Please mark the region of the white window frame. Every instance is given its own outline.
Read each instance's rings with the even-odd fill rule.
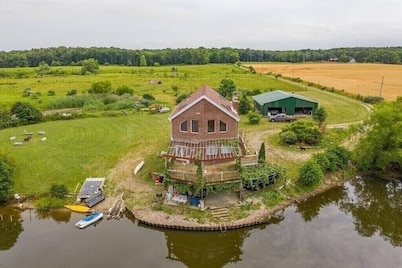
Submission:
[[[180,124],[179,128],[180,132],[188,132],[188,120],[184,120],[186,121],[182,121]],[[182,127],[183,123],[185,123],[186,129],[187,130],[183,130]]]
[[[229,131],[228,130],[228,124],[225,122],[221,120],[219,122],[219,132],[222,133]],[[221,130],[221,127],[222,123],[225,124],[225,128],[227,128],[225,130]]]
[[[197,120],[193,120],[195,119],[191,120],[191,133],[195,133],[198,134],[199,132],[199,121]],[[197,131],[194,131],[194,124],[196,121]]]
[[[215,122],[215,120],[207,120],[207,133],[210,134],[216,133]],[[213,131],[209,131],[209,123],[212,122],[213,122]]]

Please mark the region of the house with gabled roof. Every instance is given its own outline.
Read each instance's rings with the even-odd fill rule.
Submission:
[[[168,119],[171,123],[171,131],[170,144],[168,149],[164,156],[169,161],[168,176],[170,180],[194,184],[200,184],[202,179],[207,184],[220,183],[234,181],[240,181],[240,175],[236,168],[235,161],[240,160],[244,164],[254,164],[258,162],[257,155],[251,157],[247,157],[247,150],[243,134],[238,132],[238,123],[240,119],[237,111],[238,101],[235,95],[231,102],[227,100],[208,85],[204,85],[198,89],[177,105],[171,114]]]

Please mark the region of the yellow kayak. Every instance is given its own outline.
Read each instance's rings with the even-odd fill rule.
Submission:
[[[75,212],[83,212],[81,213],[93,212],[94,210],[89,208],[89,207],[81,205],[64,205],[64,207],[71,210]]]

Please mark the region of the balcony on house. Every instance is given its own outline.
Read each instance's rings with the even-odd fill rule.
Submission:
[[[227,162],[211,165],[206,164],[202,164],[202,177],[207,185],[229,182],[233,182],[241,180],[240,174],[237,170],[235,160]],[[201,176],[197,175],[198,166],[192,163],[184,161],[174,161],[168,170],[169,179],[174,181],[191,184],[201,184]]]

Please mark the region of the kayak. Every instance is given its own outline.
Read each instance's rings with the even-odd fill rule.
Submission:
[[[80,205],[64,205],[64,207],[72,211],[77,212],[84,213],[93,212],[94,210],[86,206]]]

